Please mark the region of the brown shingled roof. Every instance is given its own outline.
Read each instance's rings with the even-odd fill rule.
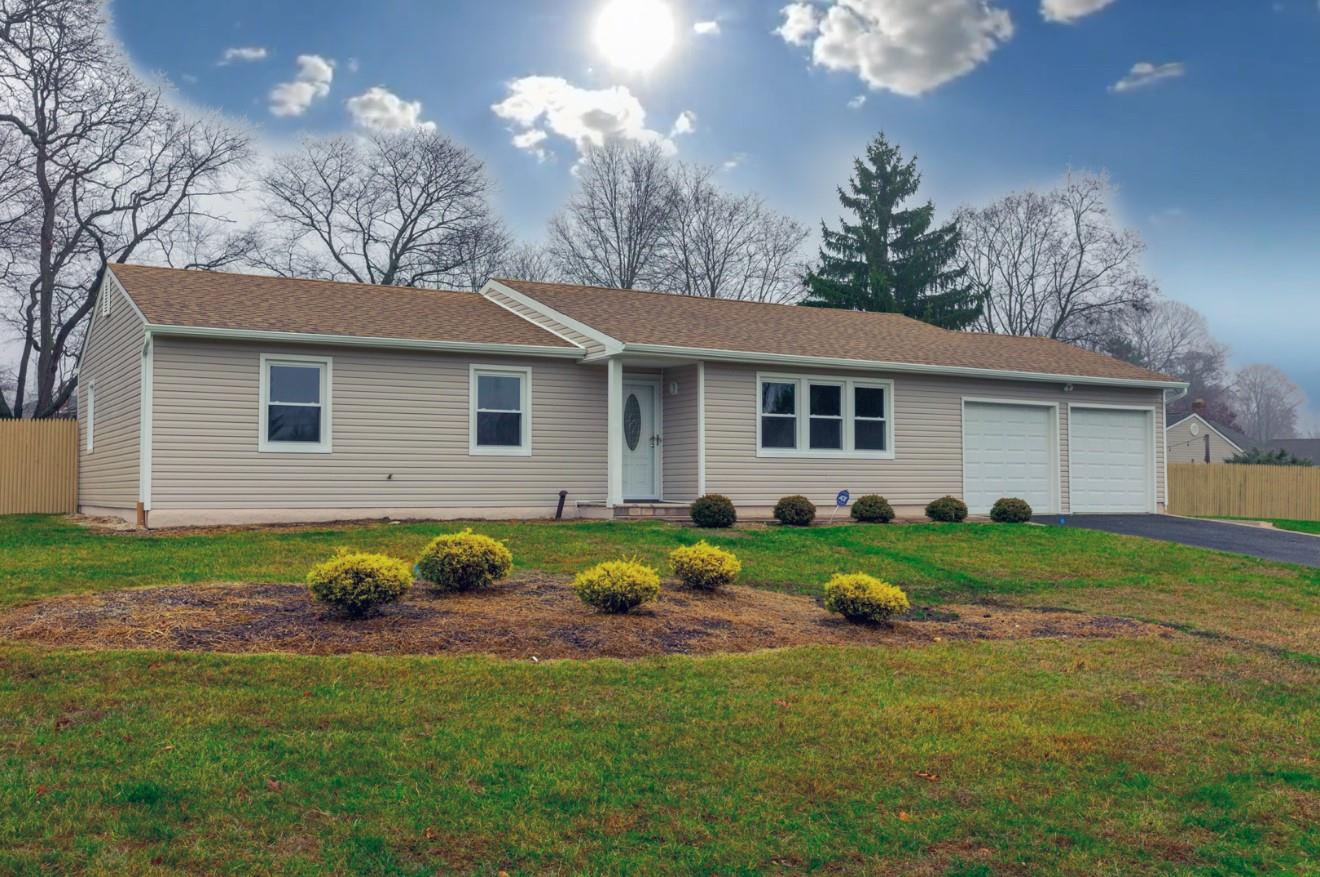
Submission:
[[[151,325],[197,327],[446,342],[492,343],[576,349],[572,344],[475,293],[435,290],[114,264],[113,273]]]
[[[712,299],[669,294],[511,280],[498,281],[575,320],[625,343],[897,363],[1126,380],[1175,382],[1179,380],[1097,353],[1049,339],[948,331],[901,315]]]

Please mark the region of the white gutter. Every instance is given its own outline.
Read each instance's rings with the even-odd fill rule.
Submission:
[[[580,359],[585,355],[583,349],[572,347],[454,341],[446,341],[274,331],[148,324],[146,330],[156,336],[202,338],[224,340],[356,346],[389,349],[401,349],[464,353],[546,356]]]
[[[979,368],[782,354],[746,352],[649,344],[624,344],[622,352],[722,361],[854,369],[870,369],[906,373],[919,373],[1068,384],[1099,385],[1178,390],[1185,395],[1188,385],[1184,382],[1029,372]],[[606,357],[588,357],[588,363]]]

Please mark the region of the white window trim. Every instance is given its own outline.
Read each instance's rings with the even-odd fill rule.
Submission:
[[[96,385],[94,380],[88,383],[87,391],[86,434],[86,453],[91,454],[94,449],[95,396],[95,391]]]
[[[757,372],[755,388],[756,456],[763,458],[815,458],[891,460],[895,458],[894,383],[892,379],[862,378],[823,374]],[[761,438],[762,413],[762,385],[766,383],[796,383],[795,398],[797,448],[763,448]],[[809,385],[814,383],[843,386],[843,449],[810,449],[809,444],[810,405]],[[856,387],[884,389],[885,396],[886,451],[855,449],[855,392]]]
[[[264,354],[260,354],[260,401],[258,415],[258,448],[260,452],[277,453],[332,453],[332,357],[327,357],[285,354]],[[321,439],[320,443],[268,441],[269,374],[270,365],[287,364],[301,366],[320,365],[321,425]]]
[[[469,364],[469,456],[532,456],[532,369],[528,367],[497,366]],[[511,376],[520,377],[522,426],[520,446],[481,446],[477,444],[478,378],[482,375]]]

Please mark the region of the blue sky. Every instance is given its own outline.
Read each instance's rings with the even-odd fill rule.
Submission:
[[[837,215],[832,188],[846,178],[850,160],[879,129],[920,158],[925,192],[943,213],[1024,187],[1049,185],[1070,168],[1108,171],[1119,190],[1119,215],[1150,244],[1145,265],[1166,295],[1200,308],[1239,364],[1265,360],[1286,369],[1320,407],[1320,128],[1320,8],[1314,0],[827,0],[794,4],[799,31],[785,28],[784,2],[669,0],[677,37],[667,57],[646,72],[622,69],[602,54],[591,35],[605,0],[383,0],[376,2],[112,0],[116,31],[137,67],[166,74],[187,101],[250,120],[265,148],[278,148],[303,134],[341,132],[362,124],[431,124],[475,150],[499,185],[498,206],[515,232],[534,241],[571,189],[576,143],[601,117],[628,136],[665,139],[682,158],[720,166],[728,187],[758,192],[779,209],[809,224]],[[870,11],[909,34],[900,43],[834,26]],[[1138,63],[1151,65],[1134,87],[1114,88]],[[297,83],[274,103],[270,93],[279,83]],[[692,131],[678,134],[674,124],[686,112]],[[228,48],[249,50],[221,63]],[[862,11],[848,18],[837,2]],[[537,113],[557,108],[557,121]]]

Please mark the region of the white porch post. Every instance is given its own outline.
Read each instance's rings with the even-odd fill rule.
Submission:
[[[612,508],[623,503],[623,440],[622,427],[623,385],[623,362],[617,358],[612,358],[607,361],[608,369],[607,384],[607,505]]]

